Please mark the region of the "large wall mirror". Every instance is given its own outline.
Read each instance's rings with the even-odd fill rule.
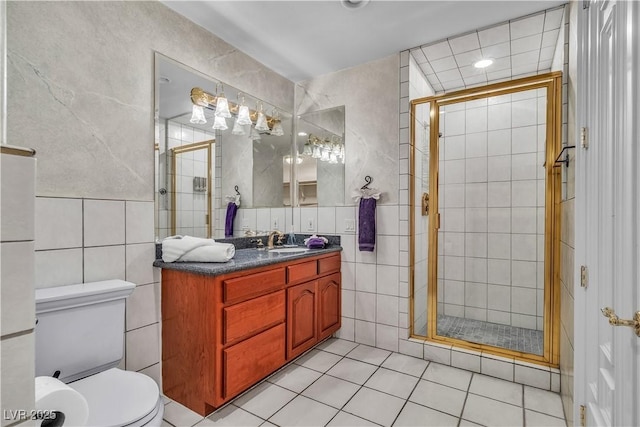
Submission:
[[[306,113],[298,116],[296,145],[297,151],[296,169],[297,187],[297,206],[318,206],[323,207],[342,206],[345,202],[345,167],[346,159],[344,139],[345,119],[345,106]],[[286,183],[290,177],[285,177]]]
[[[210,77],[157,53],[155,58],[156,80],[155,110],[156,114],[156,236],[162,238],[176,234],[219,238],[224,237],[224,217],[227,198],[240,194],[240,209],[249,210],[260,208],[283,208],[291,204],[290,190],[285,177],[292,175],[292,118],[290,113]],[[214,108],[202,108],[204,120],[194,123],[192,93],[193,88],[200,88],[215,103],[217,95],[224,93],[230,107],[231,117],[224,119],[227,129],[212,129],[216,119]],[[238,125],[236,121],[242,104],[250,109],[251,125]],[[265,115],[267,130],[261,130],[256,124],[259,112]],[[246,226],[237,221],[233,236],[244,234]]]

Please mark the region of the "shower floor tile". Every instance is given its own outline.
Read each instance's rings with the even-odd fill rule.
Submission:
[[[529,329],[451,316],[442,315],[438,315],[438,335],[467,341],[482,344],[490,345],[513,350],[539,355],[543,355],[543,331]]]

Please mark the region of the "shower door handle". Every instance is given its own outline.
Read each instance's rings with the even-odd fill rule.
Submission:
[[[609,319],[609,323],[614,326],[628,326],[634,328],[636,335],[640,337],[640,311],[637,311],[634,315],[633,319],[620,319],[612,308],[608,307],[605,307],[601,309],[602,314]]]
[[[428,215],[429,211],[429,194],[427,193],[423,193],[422,196],[422,216],[424,216]]]

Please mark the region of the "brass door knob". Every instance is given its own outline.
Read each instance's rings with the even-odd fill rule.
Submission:
[[[640,311],[635,312],[633,319],[620,319],[612,308],[608,307],[605,307],[601,309],[602,314],[609,319],[609,323],[614,326],[626,326],[634,328],[636,335],[640,338]]]

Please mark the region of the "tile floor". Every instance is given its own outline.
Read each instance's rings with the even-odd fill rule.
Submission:
[[[566,426],[560,394],[534,388],[471,372],[343,340],[332,338],[319,345],[226,406],[205,418],[172,401],[166,404],[163,426],[375,426],[525,426]]]

